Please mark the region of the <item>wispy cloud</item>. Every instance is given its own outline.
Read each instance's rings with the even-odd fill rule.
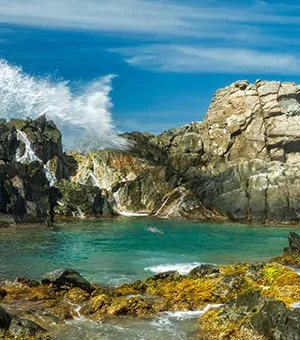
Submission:
[[[181,1],[137,0],[18,0],[9,1],[0,0],[0,22],[57,28],[84,29],[124,33],[141,33],[192,37],[199,36],[209,37],[214,36],[225,37],[229,35],[239,38],[249,30],[248,24],[254,25],[261,22],[289,24],[299,22],[299,17],[291,17],[277,9],[276,5],[268,6],[256,1],[249,2],[245,5],[241,2],[237,2],[233,5],[219,1],[202,0],[200,4],[187,1]]]
[[[150,45],[150,46],[126,48],[115,49],[112,51],[120,53],[124,56],[126,61],[131,65],[147,69],[158,71],[164,71],[192,73],[199,72],[204,73],[209,72],[232,73],[253,73],[268,74],[276,72],[278,74],[300,74],[300,60],[294,56],[282,53],[266,52],[256,50],[237,48],[214,48],[176,45]]]
[[[297,56],[298,40],[293,38],[300,22],[300,6],[288,0],[283,3],[276,1],[250,0],[246,2],[242,1],[204,0],[199,1],[191,0],[12,0],[0,0],[0,23],[18,24],[59,29],[92,30],[111,33],[123,37],[135,37],[136,46],[120,49],[116,48],[109,51],[120,53],[130,65],[158,71],[185,72],[223,72],[238,73],[242,72],[266,74],[270,73],[287,74],[298,71],[300,61]],[[150,45],[142,46],[146,38]],[[293,54],[289,53],[290,46],[293,46]]]

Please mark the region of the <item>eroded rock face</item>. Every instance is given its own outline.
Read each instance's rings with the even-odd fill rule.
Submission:
[[[254,85],[244,80],[234,83],[216,92],[204,121],[193,123],[166,131],[156,136],[146,133],[133,132],[122,135],[130,141],[131,149],[126,152],[107,150],[103,150],[82,154],[74,152],[63,154],[61,146],[61,136],[54,124],[41,117],[37,120],[13,120],[9,123],[0,122],[0,155],[5,166],[10,163],[14,165],[15,158],[22,159],[28,156],[28,143],[17,130],[26,135],[34,154],[32,163],[39,161],[50,184],[52,175],[56,176],[53,184],[63,191],[56,213],[65,216],[78,216],[85,215],[108,216],[123,212],[151,214],[168,218],[205,220],[212,219],[227,219],[259,223],[298,223],[300,219],[300,131],[300,94],[299,86],[293,83],[257,81]],[[13,176],[0,172],[0,212],[14,214],[14,208],[23,216],[36,209],[31,202],[36,202],[19,193],[23,191],[28,192],[24,179],[17,174]],[[44,185],[41,172],[37,170],[29,182],[34,182],[36,187]],[[8,191],[8,187],[18,191],[18,195],[12,200]],[[29,202],[26,207],[24,200]],[[83,197],[79,197],[82,190]]]
[[[55,184],[58,179],[47,165],[52,159],[59,159],[61,162],[62,153],[61,136],[59,131],[56,127],[53,122],[47,120],[44,115],[35,120],[28,119],[24,120],[18,120],[14,119],[8,122],[0,121],[0,211],[1,215],[0,222],[1,226],[7,226],[15,222],[43,222],[46,220],[52,219],[53,211],[57,199],[50,191],[49,187]],[[10,216],[10,220],[6,217]]]

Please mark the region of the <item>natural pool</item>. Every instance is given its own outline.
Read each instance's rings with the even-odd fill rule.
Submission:
[[[39,281],[44,273],[61,267],[75,268],[90,281],[104,284],[115,285],[144,278],[159,272],[178,269],[181,273],[186,273],[192,268],[200,263],[225,264],[244,261],[251,262],[267,260],[271,257],[281,254],[284,247],[288,244],[287,240],[290,228],[251,226],[223,223],[219,224],[140,218],[119,218],[107,220],[87,220],[58,223],[55,229],[32,227],[0,229],[0,280],[12,279],[20,275]],[[95,323],[79,319],[55,330],[57,339],[115,339],[122,338],[130,340],[139,339],[160,340],[187,339],[193,336],[196,325],[195,321],[198,314],[180,313],[182,314],[164,314],[152,320],[124,319],[100,323]],[[162,234],[150,232],[146,229],[148,224],[153,225],[164,233]],[[299,233],[300,227],[292,229]]]

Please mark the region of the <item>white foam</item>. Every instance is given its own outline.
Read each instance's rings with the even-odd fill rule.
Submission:
[[[194,268],[200,265],[202,263],[197,262],[191,262],[193,263],[188,263],[168,264],[163,264],[155,266],[147,267],[143,270],[154,272],[155,274],[162,273],[169,271],[176,271],[183,275],[188,273]]]
[[[34,77],[24,73],[21,68],[11,65],[5,60],[0,60],[0,116],[7,119],[14,118],[26,118],[24,117],[36,118],[42,114],[46,114],[47,118],[51,119],[57,124],[60,129],[65,129],[63,135],[66,136],[65,147],[70,148],[74,148],[76,139],[84,137],[80,148],[85,151],[94,149],[105,148],[116,148],[123,149],[128,146],[128,142],[117,135],[115,130],[110,111],[112,105],[111,100],[109,95],[112,89],[111,82],[114,76],[110,75],[101,78],[90,83],[84,87],[78,88],[78,84],[75,92],[71,83],[67,81],[55,80],[48,77]]]
[[[167,312],[163,313],[168,317],[171,318],[175,318],[181,320],[193,318],[196,318],[204,314],[211,309],[216,308],[218,308],[222,306],[222,304],[208,304],[203,310],[189,311],[181,311],[171,312]]]
[[[119,212],[120,215],[128,217],[142,217],[149,216],[149,214],[139,213],[135,213],[123,211]]]
[[[300,308],[300,302],[292,304],[292,307],[295,308]]]

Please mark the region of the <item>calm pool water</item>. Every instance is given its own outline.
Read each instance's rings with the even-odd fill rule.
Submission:
[[[75,268],[90,281],[105,284],[115,285],[144,278],[160,271],[175,270],[185,273],[200,263],[226,264],[243,261],[251,262],[267,260],[271,257],[281,254],[283,249],[288,243],[288,235],[291,228],[279,228],[230,224],[201,223],[140,218],[117,218],[119,219],[63,222],[57,224],[54,230],[35,227],[0,229],[0,280],[24,276],[39,281],[44,273],[62,267]],[[59,326],[53,326],[52,333],[57,340],[89,339],[112,340],[118,339],[135,340],[181,340],[194,339],[197,328],[197,318],[200,314],[180,313],[165,313],[153,319],[116,319],[98,323],[80,318]],[[164,233],[163,234],[153,233],[147,230],[147,225],[153,225]],[[295,232],[300,232],[300,228],[293,228]]]
[[[39,280],[45,272],[64,267],[70,267],[76,269],[90,281],[115,285],[144,278],[158,272],[170,270],[180,270],[183,274],[199,263],[208,263],[225,264],[243,261],[252,262],[266,260],[273,256],[281,254],[283,249],[288,243],[287,239],[290,229],[274,227],[250,226],[235,224],[227,224],[202,223],[156,219],[134,218],[117,218],[119,219],[63,222],[57,224],[55,230],[33,227],[5,229],[0,229],[0,280],[23,276]],[[148,224],[153,225],[165,233],[159,234],[150,232],[146,229]],[[300,228],[293,228],[298,233]]]

